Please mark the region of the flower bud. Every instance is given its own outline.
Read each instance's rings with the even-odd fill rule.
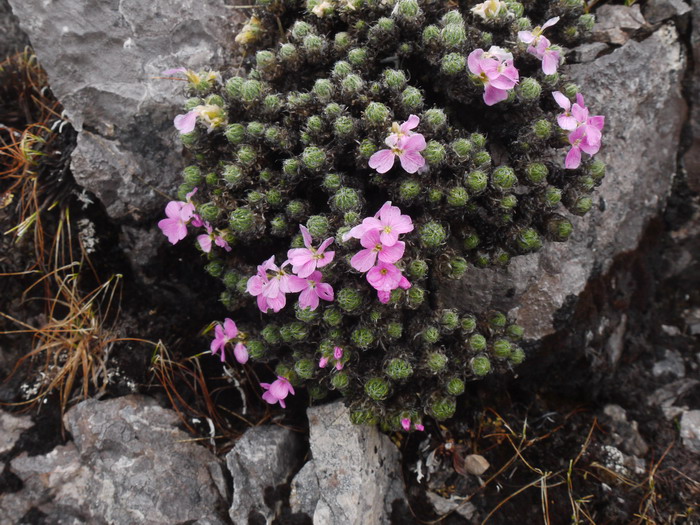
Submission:
[[[448,362],[448,358],[442,353],[437,351],[432,351],[427,354],[426,359],[426,364],[428,368],[432,373],[436,374],[441,372],[445,370],[447,366]]]
[[[338,190],[334,195],[332,199],[332,206],[339,211],[344,213],[345,212],[358,209],[361,205],[361,200],[357,190],[351,188],[343,187]]]
[[[487,174],[480,170],[474,170],[466,175],[465,179],[465,183],[472,194],[478,194],[483,192],[487,188],[488,182],[488,178]]]
[[[451,188],[448,192],[447,197],[447,203],[451,206],[460,208],[465,206],[469,200],[469,196],[466,188],[460,186]]]
[[[527,101],[533,101],[539,99],[542,89],[539,83],[533,78],[523,78],[520,82],[516,89],[517,94],[520,100]]]
[[[287,64],[296,63],[299,58],[299,53],[297,48],[294,44],[290,43],[283,43],[278,52],[278,56],[280,61]]]
[[[351,137],[355,131],[355,125],[354,121],[351,117],[345,116],[340,116],[334,121],[333,126],[333,131],[336,137],[343,138]]]
[[[452,332],[458,328],[460,320],[458,315],[456,311],[451,309],[443,309],[439,314],[439,319],[440,329],[442,333],[448,334]]]
[[[353,424],[358,425],[376,425],[378,421],[378,416],[371,410],[358,409],[351,412],[350,419]]]
[[[293,200],[288,203],[286,209],[286,213],[290,219],[296,220],[300,219],[306,215],[307,211],[307,206],[304,202],[297,200]]]
[[[343,218],[344,224],[349,226],[353,226],[359,223],[361,219],[360,214],[356,211],[349,211],[343,214]]]
[[[348,52],[348,62],[353,66],[357,68],[362,68],[366,65],[368,58],[368,54],[366,48],[354,48]]]
[[[543,140],[549,138],[552,132],[552,124],[547,120],[542,119],[537,121],[533,125],[533,131],[536,137]]]
[[[441,32],[438,26],[434,25],[427,25],[423,30],[422,37],[422,41],[424,45],[428,45],[432,42],[437,42],[441,37]]]
[[[429,188],[427,197],[429,205],[437,205],[443,200],[444,194],[441,189],[436,187],[431,187],[433,188]]]
[[[533,228],[526,228],[518,231],[516,238],[516,243],[521,253],[530,253],[538,250],[543,246],[538,232]]]
[[[221,212],[221,211],[217,206],[210,202],[209,203],[205,203],[197,207],[197,211],[204,221],[211,222],[215,222],[218,218]]]
[[[375,341],[375,337],[372,330],[368,328],[359,328],[352,331],[351,336],[351,341],[359,348],[363,350],[369,348]]]
[[[365,118],[372,124],[377,126],[386,124],[387,126],[390,121],[392,115],[388,107],[383,104],[376,102],[371,102],[366,108],[364,114]]]
[[[251,121],[253,122],[249,122],[246,128],[246,132],[249,137],[256,139],[260,139],[264,135],[265,131],[265,125],[261,123],[256,121]]]
[[[333,68],[332,75],[336,78],[344,78],[348,75],[352,73],[352,66],[348,62],[344,61],[339,61],[335,63]]]
[[[416,308],[420,306],[425,300],[426,290],[414,284],[406,293],[408,301],[408,306],[411,308]]]
[[[514,365],[518,365],[522,363],[526,357],[524,352],[522,348],[516,346],[513,349],[509,358],[510,363]]]
[[[236,289],[240,279],[243,278],[235,272],[228,270],[223,276],[222,281],[227,289],[234,290]]]
[[[454,49],[461,48],[466,42],[467,36],[464,23],[461,19],[458,23],[451,23],[446,25],[442,30],[440,36],[441,41],[445,48],[450,49]]]
[[[240,92],[240,96],[243,101],[247,103],[252,103],[258,100],[262,97],[264,89],[263,83],[257,80],[249,79],[250,80],[245,80],[241,86]]]
[[[452,257],[449,261],[449,269],[448,278],[453,279],[459,279],[465,274],[467,270],[469,265],[466,259],[462,257]]]
[[[241,207],[231,212],[229,219],[229,227],[235,232],[240,234],[249,233],[253,230],[255,223],[255,216],[252,210],[246,207]]]
[[[588,32],[592,30],[595,23],[595,16],[591,14],[584,14],[579,17],[578,21],[578,25],[584,32]]]
[[[598,182],[604,178],[606,170],[606,166],[605,163],[599,160],[594,160],[588,167],[588,172],[593,179]]]
[[[435,167],[439,166],[445,160],[446,154],[444,146],[440,143],[434,140],[430,140],[426,145],[426,147],[421,153],[429,165]]]
[[[569,238],[573,231],[573,227],[572,222],[560,215],[556,214],[549,217],[546,223],[547,236],[552,240],[558,242],[564,242]]]
[[[346,32],[339,32],[335,34],[333,47],[339,53],[344,53],[348,48],[352,42],[350,35]]]
[[[444,56],[441,61],[441,72],[450,76],[455,76],[465,71],[466,65],[466,59],[461,53],[451,53]]]
[[[269,344],[274,345],[279,343],[281,339],[279,328],[277,325],[271,323],[267,324],[260,334],[263,339]]]
[[[258,340],[248,340],[246,343],[247,350],[251,359],[256,360],[262,359],[265,356],[267,349],[263,342]]]
[[[331,387],[336,390],[341,391],[347,389],[350,384],[350,376],[345,371],[341,371],[334,374],[331,378]]]
[[[193,187],[200,185],[202,183],[202,179],[201,170],[196,166],[188,166],[183,170],[183,174],[184,182],[189,185]]]
[[[219,177],[217,173],[215,172],[209,172],[205,177],[205,181],[208,186],[217,186],[219,183]]]
[[[251,167],[256,163],[257,159],[257,151],[251,146],[245,144],[240,146],[237,155],[237,159],[240,164],[245,167]]]
[[[305,380],[311,379],[313,377],[315,370],[315,363],[311,359],[305,358],[297,361],[294,366],[294,370],[299,378]]]
[[[403,332],[403,325],[399,322],[390,322],[386,327],[386,332],[389,337],[393,339],[401,339]]]
[[[359,152],[361,157],[368,159],[378,150],[377,146],[369,139],[364,139],[359,146]]]
[[[460,318],[460,328],[463,334],[469,334],[473,332],[476,328],[477,324],[476,318],[472,315],[468,315]]]
[[[473,144],[468,139],[464,138],[460,138],[453,141],[450,146],[452,150],[457,156],[461,160],[468,158],[473,149]]]
[[[243,77],[236,76],[231,78],[226,81],[225,88],[226,92],[232,99],[237,100],[241,98],[241,94],[242,86],[245,81]]]
[[[401,97],[401,102],[404,110],[412,112],[418,112],[423,105],[424,101],[422,92],[417,88],[409,86],[402,92]]]
[[[194,98],[190,98],[185,102],[184,107],[185,111],[190,111],[194,109],[198,106],[203,105],[205,104],[204,100],[198,97],[192,97]]]
[[[472,372],[477,376],[482,377],[487,375],[491,370],[491,364],[488,358],[484,356],[477,356],[472,359],[470,364]]]
[[[458,396],[464,393],[465,388],[465,384],[463,380],[457,377],[453,377],[448,380],[446,387],[446,392],[452,396]]]
[[[306,121],[305,127],[308,132],[313,135],[318,135],[323,131],[324,123],[322,119],[317,115],[311,115]]]
[[[402,183],[399,187],[399,200],[403,202],[410,202],[416,198],[421,192],[421,187],[420,183],[412,179],[408,179]]]
[[[579,216],[583,216],[590,211],[593,205],[592,199],[588,196],[584,195],[575,199],[571,204],[566,207],[572,213]]]
[[[479,352],[485,350],[486,346],[486,338],[481,334],[477,333],[469,336],[468,342],[470,349],[475,352]]]
[[[291,37],[296,40],[300,40],[309,35],[313,33],[313,27],[309,24],[303,21],[299,20],[294,23],[291,29]]]
[[[548,175],[548,169],[545,164],[539,163],[531,163],[527,165],[525,172],[527,180],[533,184],[537,184],[541,183],[545,181]]]
[[[320,316],[319,309],[312,310],[308,308],[301,308],[298,303],[295,306],[295,317],[300,321],[306,323],[311,323],[316,321]]]
[[[276,59],[274,53],[268,50],[261,50],[256,53],[256,65],[259,70],[264,71],[268,71],[274,68],[276,64]]]
[[[404,19],[408,20],[412,19],[416,19],[422,12],[417,1],[418,0],[399,0],[395,9],[397,15],[400,19]]]
[[[331,327],[335,327],[339,326],[342,322],[343,318],[342,313],[338,309],[331,307],[324,309],[322,317],[323,321]]]
[[[513,186],[517,184],[517,178],[513,169],[507,166],[500,166],[493,171],[492,178],[492,183],[495,188],[502,190],[507,190],[513,188]]]
[[[473,159],[476,166],[483,168],[489,166],[491,163],[491,158],[490,154],[486,151],[481,150],[474,154]]]
[[[579,87],[576,84],[572,83],[567,83],[563,88],[562,92],[563,90],[564,95],[570,99],[574,99],[579,91]]]
[[[395,358],[388,361],[385,365],[385,373],[391,380],[398,381],[407,379],[413,375],[413,369],[410,363],[404,359]]]
[[[223,262],[219,260],[213,260],[205,266],[205,271],[210,275],[214,277],[219,277],[223,274],[224,268]]]
[[[431,345],[439,341],[441,336],[440,331],[436,326],[428,326],[421,332],[421,336],[424,342]]]
[[[518,341],[522,339],[524,334],[524,329],[522,326],[515,324],[509,324],[506,329],[506,334],[511,341]]]
[[[337,304],[343,311],[350,312],[357,311],[362,304],[362,296],[357,290],[350,288],[342,288],[337,295]]]
[[[404,89],[407,83],[407,79],[405,74],[403,71],[395,69],[387,69],[383,72],[382,81],[383,85],[392,90],[398,91]]]
[[[501,330],[505,328],[507,324],[507,319],[506,315],[501,312],[497,311],[492,311],[488,314],[487,318],[489,326],[494,330]]]
[[[507,359],[511,354],[513,346],[508,339],[500,338],[495,340],[492,344],[491,349],[492,354],[499,359]]]
[[[382,401],[388,398],[390,394],[390,386],[388,382],[382,378],[378,377],[368,379],[364,386],[364,390],[368,397],[376,401]]]
[[[557,207],[560,203],[562,199],[562,194],[561,190],[555,187],[549,186],[545,191],[543,195],[543,203],[547,206],[552,208]]]
[[[430,403],[429,408],[429,412],[436,420],[441,421],[451,418],[454,414],[456,410],[456,401],[454,397],[435,397]]]
[[[228,125],[225,129],[224,135],[228,141],[232,144],[239,144],[244,141],[245,135],[245,127],[241,124],[236,123]]]
[[[330,226],[329,221],[327,217],[322,215],[313,215],[308,218],[306,226],[311,234],[314,238],[322,238],[327,236],[329,232]]]
[[[327,159],[326,154],[323,149],[313,146],[308,146],[302,153],[301,159],[303,166],[312,171],[318,171],[322,169],[325,164]]]
[[[432,221],[422,225],[419,229],[419,236],[421,244],[426,248],[430,249],[434,249],[442,245],[446,240],[448,235],[446,229],[441,224],[434,221]]]
[[[424,279],[427,275],[429,270],[428,264],[425,260],[419,259],[414,259],[409,263],[407,270],[408,275],[414,280],[420,280]]]
[[[312,91],[316,96],[319,101],[324,102],[328,102],[333,95],[333,85],[330,80],[323,78],[321,79],[317,79],[312,89]]]
[[[342,176],[336,173],[328,173],[324,178],[322,184],[323,188],[327,191],[332,192],[339,190],[342,186],[343,180]]]
[[[463,246],[465,250],[472,250],[479,246],[480,242],[479,236],[475,233],[471,232],[466,235],[463,241]]]
[[[455,24],[459,24],[464,25],[464,19],[460,11],[456,9],[446,12],[441,19],[441,23],[444,25]]]

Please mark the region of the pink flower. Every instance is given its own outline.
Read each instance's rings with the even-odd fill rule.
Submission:
[[[380,242],[385,246],[392,246],[398,242],[398,238],[400,234],[407,233],[413,230],[413,224],[410,216],[406,215],[402,215],[399,208],[391,205],[391,201],[387,201],[380,209],[374,217],[365,218],[361,224],[353,228],[342,237],[344,242],[352,238],[362,239],[366,233],[375,230],[380,232]]]
[[[414,426],[415,430],[422,431],[424,431],[424,426],[422,424],[416,423]]]
[[[330,360],[326,357],[321,357],[319,361],[319,368],[325,368],[327,365],[329,361]]]
[[[256,296],[259,309],[265,314],[269,308],[276,312],[280,311],[286,304],[286,294],[289,293],[302,291],[308,286],[306,280],[300,278],[294,275],[288,274],[284,268],[288,263],[287,260],[281,267],[277,267],[274,263],[274,255],[258,267],[258,271],[256,275],[250,278],[247,283],[247,292],[251,295]],[[268,271],[272,272],[272,276],[268,275]]]
[[[199,111],[196,109],[194,109],[184,114],[177,115],[174,119],[174,125],[177,130],[182,134],[191,133],[195,128]]]
[[[292,266],[292,270],[299,278],[305,278],[312,274],[317,268],[321,268],[333,261],[335,252],[331,251],[325,252],[326,248],[331,245],[334,241],[332,237],[325,240],[317,249],[312,246],[312,238],[307,228],[300,224],[300,228],[304,242],[305,248],[290,249],[287,254],[288,259]]]
[[[575,130],[577,126],[585,122],[588,117],[588,111],[583,102],[583,97],[579,94],[577,94],[577,103],[573,104],[573,108],[570,99],[560,92],[553,92],[553,96],[558,104],[565,112],[557,116],[558,125],[563,129],[569,131]]]
[[[322,275],[320,271],[315,271],[305,280],[305,288],[303,288],[299,297],[299,306],[303,309],[315,310],[319,304],[319,299],[322,299],[326,301],[333,301],[334,297],[334,292],[332,287],[330,284],[321,282],[322,278]]]
[[[403,256],[405,249],[405,243],[401,241],[397,241],[391,246],[386,246],[381,243],[379,230],[373,229],[365,233],[360,240],[361,244],[365,249],[360,251],[352,257],[351,264],[355,269],[361,272],[365,272],[375,265],[377,258],[382,262],[391,263],[395,263]]]
[[[295,393],[294,389],[288,379],[282,376],[279,376],[272,384],[260,383],[260,386],[267,391],[262,396],[263,400],[270,404],[274,404],[279,403],[283,408],[287,408],[284,399],[291,393],[293,396]]]
[[[565,160],[565,165],[566,169],[575,169],[579,167],[581,161],[582,151],[592,156],[598,152],[601,146],[602,134],[601,132],[604,124],[604,117],[599,116],[589,118],[586,124],[582,124],[568,135],[568,139],[572,147],[568,153]]]
[[[334,349],[334,359],[338,360],[342,359],[344,352],[343,348],[339,347],[340,346],[335,346]]]
[[[400,125],[395,122],[392,126],[392,133],[386,138],[385,143],[390,149],[379,150],[370,157],[369,162],[370,168],[376,169],[378,173],[387,173],[393,166],[395,158],[398,156],[402,167],[407,173],[415,173],[419,169],[425,165],[425,159],[421,156],[420,152],[426,148],[426,144],[425,139],[422,134],[412,132],[419,124],[420,120],[418,116],[411,114],[409,119]]]
[[[488,52],[478,49],[471,52],[468,57],[468,66],[470,70],[484,85],[485,89],[483,97],[485,104],[491,106],[508,98],[508,90],[512,90],[519,81],[519,71],[514,67],[512,54],[496,46],[491,46]]]
[[[419,124],[420,120],[418,116],[411,114],[408,119],[408,120],[399,125],[396,121],[392,125],[392,134],[389,136],[395,136],[396,138],[400,138],[404,136],[410,136],[414,134],[411,130],[415,129]]]
[[[560,56],[560,52],[557,48],[552,46],[550,41],[542,35],[545,29],[554,25],[559,21],[559,17],[555,17],[548,20],[543,26],[534,28],[532,32],[528,31],[521,31],[517,34],[520,41],[529,44],[527,51],[541,60],[543,72],[548,75],[556,73],[559,64]]]
[[[231,251],[231,247],[221,235],[214,234],[211,225],[207,222],[202,222],[201,217],[195,215],[202,224],[208,233],[197,236],[197,240],[202,250],[206,253],[211,252],[212,247],[212,243],[220,247],[225,249],[225,251],[230,252]],[[193,217],[192,224],[196,226],[194,218]]]
[[[401,420],[401,424],[404,430],[407,431],[410,429],[411,421],[409,418],[404,418]]]
[[[194,130],[198,119],[206,126],[208,133],[217,128],[224,126],[227,122],[226,113],[222,107],[210,104],[208,105],[201,105],[197,106],[188,112],[184,114],[177,115],[174,119],[174,127],[182,134],[190,133]]]
[[[170,201],[166,206],[165,211],[167,218],[159,221],[158,226],[167,237],[170,244],[175,244],[186,237],[187,233],[187,225],[194,215],[195,208],[193,204],[180,201]]]
[[[403,277],[400,270],[394,264],[380,263],[368,271],[367,276],[367,280],[376,290],[389,292],[399,287],[399,284]]]
[[[221,361],[225,361],[225,355],[224,351],[227,344],[238,336],[239,332],[235,323],[230,318],[226,318],[223,327],[218,323],[215,327],[215,336],[210,345],[210,349],[212,354],[219,352],[221,353]],[[246,347],[239,341],[235,346],[234,351],[234,355],[237,361],[242,364],[248,361],[248,353]]]

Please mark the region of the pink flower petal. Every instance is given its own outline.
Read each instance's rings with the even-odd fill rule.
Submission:
[[[319,298],[314,288],[309,287],[303,290],[299,296],[299,306],[303,309],[307,309],[314,310],[318,307],[319,303]]]
[[[212,240],[210,235],[206,234],[202,234],[196,237],[198,243],[202,250],[206,253],[210,253],[212,248]]]
[[[483,99],[486,105],[491,106],[495,105],[497,103],[507,99],[508,95],[507,91],[500,89],[498,89],[488,84],[485,89]]]
[[[559,106],[563,109],[568,112],[571,107],[571,102],[565,95],[558,91],[552,92],[552,94],[556,101]]]
[[[312,246],[312,237],[309,231],[305,226],[301,225],[300,224],[300,228],[303,240],[305,246],[310,249]]]
[[[404,154],[399,156],[399,159],[402,167],[407,173],[412,174],[417,172],[421,168],[425,165],[425,159],[416,151],[406,151]]]
[[[377,152],[372,155],[369,160],[369,167],[376,170],[378,173],[382,174],[388,172],[392,167],[394,163],[394,154],[391,150],[385,149]]]
[[[579,167],[581,160],[581,150],[577,147],[572,147],[568,153],[565,160],[565,169],[575,169]]]
[[[397,241],[394,245],[390,246],[383,246],[381,250],[378,254],[379,260],[386,263],[394,263],[403,257],[405,250],[405,242],[401,241]]]
[[[542,68],[543,72],[547,75],[553,75],[557,70],[559,63],[559,53],[555,51],[547,51],[544,55],[542,61]]]
[[[408,431],[410,428],[410,423],[411,423],[410,419],[406,418],[405,418],[401,420],[401,422],[402,428],[406,431]]]
[[[332,287],[329,283],[317,283],[316,290],[318,297],[326,301],[334,301],[334,291]]]
[[[185,114],[177,115],[174,120],[174,125],[177,130],[182,134],[191,133],[195,128],[198,112],[193,110]]]
[[[376,262],[377,256],[377,252],[369,249],[365,249],[360,251],[352,257],[351,262],[351,266],[358,271],[362,272],[366,272],[372,268]]]
[[[226,318],[223,326],[224,332],[227,338],[231,339],[235,338],[238,334],[238,330],[236,325],[234,321],[229,318]]]
[[[234,352],[234,356],[237,361],[241,364],[245,364],[248,360],[249,356],[246,346],[239,342],[235,345]]]
[[[399,128],[401,133],[408,134],[409,131],[416,128],[419,124],[420,120],[418,116],[411,114],[408,119],[408,120],[403,123]]]
[[[519,31],[518,34],[518,39],[522,42],[529,44],[533,41],[535,37],[532,32],[528,31]]]
[[[556,24],[560,19],[558,16],[549,19],[542,25],[541,30],[544,30]]]

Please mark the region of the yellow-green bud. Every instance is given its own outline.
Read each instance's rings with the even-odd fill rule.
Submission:
[[[291,30],[291,34],[292,38],[298,40],[302,39],[313,32],[313,27],[309,24],[303,21],[299,20],[294,23]]]
[[[372,156],[378,149],[376,145],[369,139],[364,139],[359,146],[359,152],[362,157],[366,159]]]
[[[552,240],[559,242],[562,242],[567,240],[573,232],[573,227],[572,222],[560,215],[557,214],[550,217],[547,221],[546,226],[548,237]]]
[[[383,73],[383,84],[388,88],[394,90],[401,90],[405,88],[407,81],[406,75],[403,71],[394,69],[386,69]]]
[[[460,328],[463,333],[468,334],[472,333],[476,329],[477,323],[476,319],[473,315],[468,315],[460,318]]]
[[[256,53],[256,65],[258,69],[263,70],[268,70],[274,67],[276,63],[275,54],[268,50],[261,50]]]
[[[486,338],[481,334],[477,333],[469,336],[468,342],[470,349],[475,352],[479,352],[485,350],[486,346]]]
[[[333,70],[333,76],[337,78],[343,78],[352,73],[352,66],[348,62],[344,61],[339,61],[334,64]]]
[[[463,245],[466,250],[472,250],[478,247],[480,243],[480,237],[475,233],[469,233],[464,237]]]
[[[307,211],[307,207],[305,203],[298,200],[294,200],[289,202],[286,208],[286,214],[292,219],[297,219],[301,218],[305,215]]]
[[[338,309],[331,307],[324,309],[323,316],[323,321],[330,326],[335,327],[339,326],[342,322],[343,318],[342,313]]]
[[[442,245],[447,240],[447,231],[441,224],[434,221],[432,221],[422,225],[419,229],[419,235],[421,244],[425,247],[430,249],[434,249]]]
[[[464,138],[460,138],[455,140],[451,143],[451,148],[454,153],[462,160],[468,158],[473,148],[473,144],[468,139]]]
[[[574,214],[580,216],[584,215],[590,211],[593,205],[593,202],[591,198],[587,196],[581,196],[574,201],[572,205],[568,206],[569,211]]]
[[[482,377],[488,374],[491,370],[491,364],[488,358],[484,356],[478,356],[473,358],[470,363],[472,371],[475,375]]]
[[[410,363],[404,359],[395,358],[388,361],[385,365],[385,374],[391,379],[395,381],[403,380],[407,379],[413,375],[413,369]]]
[[[334,48],[339,52],[344,52],[351,45],[351,41],[350,35],[346,32],[337,32],[334,38]]]
[[[284,43],[280,48],[278,54],[280,61],[289,63],[290,62],[294,62],[298,59],[299,55],[298,51],[295,45],[290,43]]]
[[[393,339],[401,339],[403,332],[403,325],[398,322],[390,322],[386,327],[386,332],[389,337]]]
[[[546,139],[550,137],[552,132],[552,124],[547,120],[542,119],[537,121],[533,124],[533,131],[536,137],[540,139]]]
[[[237,159],[240,164],[245,167],[250,167],[256,163],[257,159],[257,154],[256,150],[252,146],[244,144],[240,146],[237,155]]]
[[[355,210],[360,207],[361,203],[360,197],[357,190],[345,187],[338,190],[333,197],[333,205],[338,211],[345,212]]]
[[[437,421],[443,421],[452,417],[456,410],[456,401],[454,397],[437,397],[429,404],[429,412]]]
[[[367,61],[368,55],[366,48],[354,48],[348,52],[348,62],[352,65],[356,67],[361,67],[365,65]]]
[[[313,87],[312,91],[320,101],[325,102],[329,101],[333,95],[333,85],[330,80],[326,79],[317,79]]]
[[[440,143],[434,140],[430,140],[426,145],[426,147],[421,153],[429,165],[436,167],[438,166],[445,160],[446,154],[444,146]]]
[[[439,341],[441,336],[440,331],[437,327],[433,326],[428,326],[421,332],[421,336],[424,342],[428,344],[434,344]]]
[[[495,330],[500,330],[506,327],[507,323],[507,318],[505,314],[501,312],[497,311],[493,311],[488,314],[488,323],[491,328]]]
[[[448,277],[452,279],[460,279],[466,272],[469,266],[467,261],[462,257],[452,257],[449,262],[449,269]]]
[[[375,377],[369,379],[364,386],[365,393],[372,399],[376,401],[382,401],[388,398],[390,394],[390,386],[388,382],[382,378]]]
[[[458,396],[464,393],[465,388],[465,384],[463,380],[457,377],[449,378],[446,388],[447,393],[453,396]]]
[[[367,328],[359,328],[354,330],[351,334],[351,340],[358,348],[363,349],[367,349],[374,343],[375,339],[374,335],[371,329]]]
[[[524,360],[526,356],[522,348],[515,346],[512,351],[509,360],[513,365],[517,365],[521,364]]]
[[[464,23],[461,19],[458,23],[452,23],[448,24],[442,29],[440,37],[442,42],[446,48],[451,49],[459,48],[465,44],[467,36]]]
[[[242,86],[246,79],[237,76],[229,79],[226,83],[225,88],[227,93],[231,98],[235,99],[239,99],[241,96],[241,92]]]
[[[517,341],[521,340],[524,334],[524,329],[522,326],[515,324],[509,324],[506,329],[506,335],[513,341]]]
[[[474,170],[466,175],[465,179],[465,183],[471,193],[478,194],[482,192],[487,188],[488,184],[488,178],[487,174],[480,170]]]
[[[459,74],[465,71],[466,63],[466,58],[462,54],[458,53],[451,53],[444,56],[441,61],[441,71],[445,74],[450,76],[454,76]]]
[[[256,360],[263,358],[265,356],[267,349],[263,342],[258,340],[248,340],[246,344],[250,358]]]
[[[343,391],[349,386],[350,382],[350,378],[346,371],[341,371],[334,374],[331,378],[331,387],[336,390]]]
[[[605,175],[606,171],[606,167],[605,163],[599,160],[595,160],[590,164],[588,168],[588,172],[595,181],[599,181],[603,179]]]
[[[264,84],[258,80],[250,79],[243,82],[240,91],[242,100],[247,103],[251,103],[257,101],[263,94],[264,88]]]
[[[314,215],[309,217],[306,225],[309,231],[314,238],[318,238],[327,237],[330,227],[329,221],[327,217],[322,215]]]
[[[371,102],[365,110],[364,114],[366,119],[371,123],[375,125],[388,124],[391,118],[391,112],[388,107],[383,104],[376,102]]]
[[[506,359],[511,355],[512,349],[512,344],[508,340],[503,338],[499,338],[494,341],[492,345],[491,350],[493,354],[496,358],[502,359]]]
[[[325,176],[322,184],[324,188],[328,191],[336,191],[342,187],[343,180],[342,176],[336,173],[330,173]]]
[[[548,187],[545,191],[543,198],[544,204],[549,207],[555,207],[559,205],[562,199],[562,194],[561,190],[555,187]]]
[[[422,93],[419,89],[411,86],[409,86],[402,92],[401,97],[401,102],[403,107],[408,111],[417,111],[423,106],[424,100]]]
[[[469,196],[466,188],[460,186],[451,188],[448,192],[447,197],[447,202],[450,206],[459,207],[464,207],[469,200]]]
[[[294,369],[299,378],[307,380],[312,378],[314,374],[315,368],[315,363],[310,359],[306,358],[297,361],[294,366]]]
[[[267,324],[260,334],[264,340],[268,343],[273,345],[279,343],[281,339],[278,325],[272,324]]]
[[[491,155],[486,151],[482,150],[474,154],[473,158],[476,166],[483,167],[487,166],[491,164]]]
[[[517,94],[520,99],[524,101],[531,101],[539,99],[542,89],[539,83],[533,78],[523,78],[520,82],[516,89]]]
[[[435,25],[429,25],[424,28],[422,35],[422,40],[423,44],[428,44],[432,42],[436,42],[441,36],[441,32],[439,28]]]
[[[334,121],[333,126],[333,130],[335,135],[342,138],[351,136],[355,130],[355,126],[354,121],[351,117],[345,116],[340,116]]]
[[[224,266],[221,260],[213,260],[205,266],[205,271],[210,275],[214,277],[219,277],[223,274]]]
[[[404,202],[409,202],[416,198],[420,194],[421,190],[421,186],[419,182],[415,180],[409,179],[402,183],[399,187],[399,199]]]
[[[362,296],[357,290],[350,288],[342,288],[337,295],[337,305],[343,310],[347,312],[352,312],[358,310],[362,304]]]
[[[304,149],[301,159],[304,166],[308,169],[314,171],[319,171],[325,165],[327,157],[323,149],[313,146],[311,146]]]
[[[428,265],[426,261],[421,259],[415,259],[408,264],[407,273],[412,279],[419,280],[423,279],[427,276],[429,269]]]
[[[252,210],[246,207],[242,207],[231,212],[229,219],[229,225],[232,230],[237,233],[248,233],[253,229],[255,221],[255,216]]]
[[[224,135],[231,144],[240,144],[244,140],[245,136],[245,127],[241,124],[235,123],[237,124],[231,124],[227,126],[224,132]]]

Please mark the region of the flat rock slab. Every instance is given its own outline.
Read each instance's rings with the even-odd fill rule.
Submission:
[[[352,425],[348,409],[340,402],[330,404],[311,408],[307,411],[310,427],[310,445],[313,461],[306,464],[292,482],[292,495],[289,501],[293,511],[312,512],[313,525],[380,525],[389,523],[392,505],[395,501],[405,499],[399,451],[389,438],[374,427]]]
[[[4,454],[12,449],[24,430],[30,428],[33,424],[29,416],[18,416],[4,411],[0,411],[0,454]]]
[[[52,90],[65,109],[65,114],[79,133],[77,146],[72,155],[72,170],[77,182],[97,195],[113,218],[140,220],[162,207],[164,199],[158,193],[174,194],[183,164],[182,149],[172,123],[183,102],[183,83],[158,78],[164,69],[183,66],[198,70],[222,65],[225,50],[232,40],[232,23],[244,16],[242,10],[227,10],[224,0],[52,0],[9,0],[14,12],[48,75]]]
[[[446,284],[440,294],[444,307],[463,307],[475,304],[510,311],[526,331],[526,338],[537,339],[554,332],[553,317],[565,306],[572,305],[594,272],[608,270],[615,256],[636,249],[646,224],[664,208],[675,173],[680,134],[687,108],[681,93],[681,83],[686,65],[674,25],[665,25],[642,42],[631,40],[613,52],[588,63],[568,66],[568,73],[579,86],[593,112],[606,117],[602,149],[597,157],[607,163],[607,176],[593,195],[596,206],[583,218],[573,217],[574,233],[567,243],[549,243],[539,253],[514,258],[507,271],[471,268],[460,282]]]
[[[61,523],[131,524],[135,523],[168,524],[201,521],[201,523],[222,524],[227,505],[227,486],[222,465],[212,453],[191,441],[190,436],[175,427],[180,420],[173,411],[159,407],[154,400],[141,396],[127,396],[106,401],[87,400],[77,405],[65,414],[65,424],[75,441],[58,447],[46,455],[32,456],[23,453],[10,462],[11,471],[21,479],[24,485],[20,492],[0,495],[0,523],[17,523],[29,509],[36,508],[45,514],[65,518]]]
[[[271,522],[279,513],[281,500],[274,497],[276,487],[286,484],[295,470],[303,461],[304,448],[300,434],[284,428],[275,426],[262,426],[249,429],[236,443],[235,447],[226,455],[226,463],[233,479],[233,497],[229,515],[235,524],[246,524],[258,517],[262,517],[262,522]]]

